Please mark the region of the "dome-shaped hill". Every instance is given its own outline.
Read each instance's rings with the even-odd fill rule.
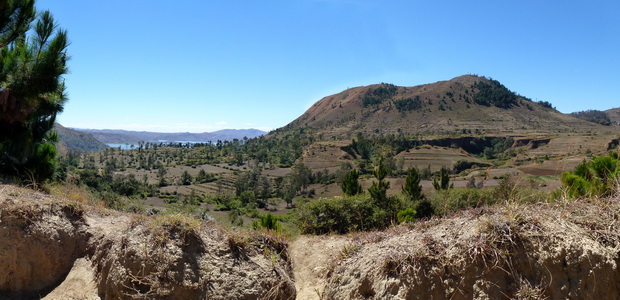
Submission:
[[[317,102],[302,115],[284,128],[289,129],[309,127],[329,136],[342,137],[358,132],[386,134],[387,133],[403,133],[409,135],[434,135],[454,132],[467,133],[482,133],[498,135],[504,134],[509,135],[541,133],[580,132],[595,130],[600,127],[557,111],[548,105],[534,102],[527,98],[514,93],[497,81],[484,77],[469,75],[463,75],[450,80],[410,87],[402,87],[384,83],[348,89],[342,92],[324,98]]]

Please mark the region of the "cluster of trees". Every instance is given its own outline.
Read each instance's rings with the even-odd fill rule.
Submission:
[[[458,160],[453,166],[453,173],[458,174],[466,170],[473,168],[484,168],[489,167],[492,165],[485,163],[476,162],[465,160]]]
[[[273,190],[271,180],[266,176],[261,174],[261,168],[256,168],[248,172],[243,172],[238,175],[236,180],[234,183],[235,195],[241,202],[243,206],[251,205],[255,207],[264,208],[267,204],[267,199],[271,198]]]
[[[553,107],[552,103],[549,103],[551,102],[540,100],[542,101],[535,102],[537,103],[543,107],[550,109],[555,109],[555,107]]]
[[[314,141],[313,133],[305,128],[289,132],[285,130],[277,130],[273,133],[277,138],[268,138],[262,137],[250,139],[235,139],[231,141],[218,141],[214,143],[185,144],[177,143],[166,144],[142,143],[136,149],[123,151],[113,148],[101,153],[100,162],[105,163],[107,159],[117,159],[120,168],[159,169],[160,165],[184,165],[194,167],[203,164],[212,164],[227,163],[233,166],[241,166],[250,162],[260,163],[276,167],[290,167],[301,155],[303,149]],[[117,150],[119,155],[111,156]]]
[[[57,114],[62,111],[66,98],[63,75],[67,73],[66,65],[68,58],[67,51],[68,41],[66,31],[58,28],[54,19],[49,11],[37,13],[34,0],[15,0],[11,1],[3,1],[0,9],[0,172],[6,176],[16,176],[17,178],[41,181],[54,177],[58,168],[57,152],[54,144],[57,140],[57,135],[51,131]]]
[[[290,167],[301,155],[304,148],[314,142],[315,139],[313,130],[302,128],[292,131],[284,129],[273,131],[273,135],[277,138],[267,138],[263,136],[258,138],[250,139],[245,143],[241,153],[249,160],[254,159],[262,163],[267,163],[274,166],[283,167]]]
[[[511,148],[514,143],[514,139],[511,137],[507,137],[505,138],[493,138],[490,146],[484,148],[483,155],[488,159],[494,159],[500,157],[501,155],[508,156],[512,156],[516,154],[514,152],[506,153]],[[502,157],[505,158],[507,157]]]
[[[474,88],[478,89],[478,92],[473,95],[473,100],[476,104],[488,106],[494,106],[506,109],[518,104],[517,103],[518,95],[511,91],[499,82],[492,79],[488,79],[488,81],[479,81],[474,84]]]
[[[301,162],[297,162],[291,167],[291,172],[283,177],[271,178],[262,174],[262,169],[259,167],[253,169],[248,172],[240,172],[233,184],[235,193],[232,195],[224,193],[220,194],[213,198],[217,210],[229,211],[229,219],[233,225],[242,225],[241,215],[246,215],[250,217],[265,217],[258,213],[257,208],[266,208],[270,204],[272,199],[277,197],[286,201],[288,207],[292,207],[293,203],[293,198],[297,196],[304,196],[310,198],[314,196],[314,190],[308,190],[308,186],[326,178],[331,177],[330,182],[333,182],[334,175],[330,175],[328,171],[314,172]],[[254,227],[261,227],[264,220],[253,224]]]
[[[127,203],[123,201],[123,197],[138,199],[158,195],[158,190],[157,186],[148,184],[146,178],[138,179],[132,174],[114,174],[105,168],[103,174],[98,169],[89,168],[78,171],[78,184],[82,184],[92,189],[99,198],[103,200],[108,207],[116,209],[123,209]]]
[[[403,112],[407,111],[418,110],[422,109],[423,105],[421,100],[419,96],[415,96],[414,98],[409,98],[399,99],[394,101],[394,104],[396,108],[399,112]]]
[[[366,107],[381,104],[385,100],[389,99],[395,95],[396,95],[398,89],[395,85],[391,84],[382,83],[381,86],[374,88],[368,90],[364,95],[362,99],[363,106]]]
[[[314,184],[329,184],[335,182],[339,172],[329,174],[328,170],[314,172],[301,161],[292,165],[290,173],[282,177],[271,178],[262,174],[262,169],[259,167],[255,168],[248,172],[240,172],[234,183],[236,197],[242,197],[249,201],[241,201],[245,207],[248,204],[254,205],[260,208],[264,208],[267,203],[267,199],[274,197],[278,197],[286,201],[288,206],[292,207],[294,197],[301,196],[313,197],[315,192],[308,189],[309,185]]]
[[[395,155],[403,151],[405,151],[421,144],[420,140],[413,138],[409,138],[402,135],[386,134],[388,135],[372,136],[368,137],[359,132],[349,145],[348,145],[342,149],[354,158],[359,158],[363,160],[369,160],[375,156],[381,156],[385,157],[388,154]]]
[[[611,125],[611,121],[609,117],[605,112],[598,110],[584,110],[586,111],[581,111],[573,113],[570,114],[575,117],[580,119],[598,124],[607,126]]]
[[[386,195],[390,185],[386,178],[389,171],[381,161],[375,168],[373,174],[375,180],[364,194],[358,179],[360,173],[356,170],[352,170],[344,177],[341,187],[345,196],[339,197],[323,198],[316,200],[310,200],[306,198],[300,199],[297,206],[297,217],[301,230],[306,233],[321,234],[331,232],[345,233],[351,231],[381,229],[396,223],[429,217],[433,215],[434,209],[422,192],[421,182],[421,175],[415,168],[409,169],[405,184],[402,189],[402,197]]]

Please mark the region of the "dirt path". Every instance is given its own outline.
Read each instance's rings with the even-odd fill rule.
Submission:
[[[293,264],[293,270],[298,300],[319,299],[324,289],[325,284],[324,275],[328,267],[331,260],[339,255],[344,246],[348,242],[348,238],[343,236],[301,236],[289,244],[289,252],[291,256]]]

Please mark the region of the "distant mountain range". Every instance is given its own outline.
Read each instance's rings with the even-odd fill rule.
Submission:
[[[166,133],[138,131],[114,130],[106,129],[74,129],[91,135],[97,140],[106,144],[136,144],[141,141],[148,142],[162,142],[166,143],[171,142],[215,142],[219,140],[223,140],[243,139],[244,137],[251,138],[257,137],[265,134],[266,132],[255,129],[225,129],[212,132],[196,133],[183,132],[175,133]]]

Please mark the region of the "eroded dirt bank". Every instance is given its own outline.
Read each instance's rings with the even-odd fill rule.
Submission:
[[[143,299],[295,299],[295,291],[286,242],[265,234],[245,235],[226,231],[213,224],[203,224],[181,216],[167,216],[148,218],[69,203],[40,194],[9,186],[0,186],[0,297],[4,299]]]
[[[562,204],[506,205],[486,209],[470,210],[449,218],[419,223],[409,228],[402,226],[383,232],[361,234],[351,240],[347,257],[337,262],[327,277],[328,283],[323,295],[324,299],[620,299],[619,240],[620,199],[610,200],[582,201]]]

